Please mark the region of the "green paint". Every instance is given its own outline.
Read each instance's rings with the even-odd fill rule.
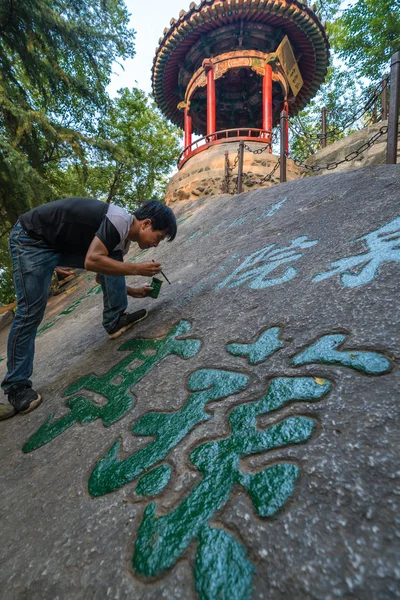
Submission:
[[[316,342],[292,359],[292,364],[295,366],[314,363],[339,365],[351,368],[365,373],[371,375],[378,375],[386,373],[390,371],[392,367],[391,362],[381,354],[369,351],[358,351],[352,350],[344,351],[335,349],[341,347],[346,339],[345,335],[338,334],[323,336]]]
[[[142,250],[134,254],[134,256],[128,259],[128,262],[136,262],[136,260],[140,257],[144,256],[148,251],[148,249],[144,249],[146,250]]]
[[[79,306],[83,300],[90,296],[94,294],[99,294],[102,290],[101,286],[100,285],[96,285],[91,288],[80,298],[75,301],[68,307],[60,313],[59,317],[62,315],[68,315],[72,313]]]
[[[280,328],[275,327],[269,329],[262,333],[262,334],[254,344],[229,344],[227,347],[227,351],[236,356],[241,356],[248,357],[248,362],[251,364],[257,364],[264,361],[276,351],[285,345],[279,339]]]
[[[299,469],[294,465],[290,464],[280,463],[254,475],[243,475],[240,481],[242,485],[246,488],[252,500],[254,506],[260,517],[269,517],[273,515],[284,505],[286,501],[293,493],[295,482],[299,475]]]
[[[6,357],[0,357],[0,362],[4,361]]]
[[[288,468],[264,475],[269,482],[276,478],[277,484],[270,483],[266,486],[264,497],[258,479],[252,480],[240,471],[240,459],[250,455],[307,441],[313,432],[315,424],[312,419],[305,417],[292,417],[261,431],[257,426],[256,417],[277,409],[292,401],[309,401],[321,399],[330,389],[330,382],[317,383],[313,378],[299,377],[297,378],[276,378],[271,381],[267,395],[258,401],[241,405],[234,408],[228,418],[232,432],[229,438],[202,444],[191,453],[190,460],[196,466],[203,476],[201,481],[172,513],[156,517],[156,503],[151,503],[145,510],[144,517],[139,529],[133,559],[133,567],[140,573],[146,576],[155,576],[172,567],[190,544],[199,534],[201,529],[228,500],[233,486],[237,483],[242,483],[256,501],[256,509],[270,516],[275,513],[286,500],[296,473]],[[271,491],[274,487],[280,493],[271,499]],[[282,481],[283,474],[290,480],[285,485]]]
[[[39,328],[37,332],[37,336],[38,336],[46,331],[51,328],[52,328],[58,319],[57,318],[53,320],[44,325],[40,328]]]
[[[159,295],[163,281],[153,276],[151,284],[152,288],[153,288],[151,292],[148,293],[148,297],[149,296],[153,298],[156,299]]]
[[[49,329],[63,316],[71,314],[80,304],[83,300],[90,296],[94,294],[98,294],[102,291],[101,286],[97,285],[89,289],[82,297],[78,299],[72,304],[61,312],[56,318],[51,321],[40,328],[39,328],[37,332],[37,337],[43,333]]]
[[[282,206],[288,199],[288,197],[284,197],[283,199],[269,208],[261,214],[258,218],[258,220],[264,219],[264,218],[273,216]]]
[[[242,227],[249,218],[254,222],[255,221],[263,220],[266,218],[272,217],[289,198],[285,197],[281,201],[264,211],[257,217],[255,214],[258,209],[256,208],[250,210],[242,214],[231,223],[227,218],[221,221],[205,234],[200,228],[187,237],[186,242],[201,236],[205,238],[211,235],[222,228],[227,229],[238,227]]]
[[[176,307],[181,307],[184,305],[207,288],[208,282],[217,277],[225,270],[230,262],[235,260],[239,256],[236,254],[234,254],[223,264],[219,266],[216,272],[211,274],[206,277],[200,282],[196,283],[186,296],[183,299],[176,303]]]
[[[122,417],[131,409],[134,399],[129,390],[156,366],[161,360],[170,355],[176,355],[186,359],[195,356],[200,348],[200,341],[195,339],[176,340],[176,338],[188,332],[191,327],[189,322],[182,320],[170,331],[166,337],[159,339],[133,339],[120,346],[119,351],[132,351],[123,360],[102,376],[91,375],[83,377],[66,389],[64,395],[74,394],[83,388],[97,393],[107,398],[108,402],[103,406],[99,406],[83,396],[77,396],[69,399],[65,405],[72,411],[54,422],[52,413],[46,421],[27,442],[23,448],[23,452],[30,452],[49,442],[77,422],[88,423],[101,418],[104,425],[109,426]],[[143,361],[137,368],[130,370],[129,365],[136,360]],[[122,380],[116,385],[114,381],[118,377]],[[151,350],[156,352],[149,356],[146,352]]]
[[[136,488],[136,494],[141,495],[148,495],[152,496],[156,495],[162,491],[168,483],[170,479],[171,475],[171,470],[170,466],[166,465],[161,465],[141,477]]]
[[[182,217],[177,221],[177,225],[179,225],[181,224],[190,218],[191,218],[192,214],[193,213],[185,215]]]
[[[202,236],[203,234],[202,230],[198,229],[190,235],[188,236],[187,241],[189,241],[198,237]]]
[[[133,427],[133,434],[155,437],[148,445],[142,448],[126,459],[118,461],[119,441],[115,442],[109,451],[95,466],[90,476],[88,489],[91,495],[99,496],[115,490],[132,481],[145,471],[164,459],[168,454],[198,423],[206,421],[211,417],[203,410],[208,402],[222,399],[240,391],[245,388],[248,382],[248,377],[234,372],[215,370],[210,369],[197,371],[190,376],[188,384],[189,389],[195,393],[191,394],[183,407],[174,413],[162,413],[150,412],[141,417]]]
[[[241,215],[234,220],[228,227],[228,228],[232,228],[240,226],[243,226],[246,221],[247,220],[249,215],[253,214],[253,217],[257,209],[255,208]]]
[[[200,531],[198,536],[199,542],[196,558],[195,571],[195,577],[196,589],[201,600],[249,600],[251,596],[254,567],[246,555],[246,551],[228,532],[205,526]]]
[[[288,266],[283,274],[277,277],[269,277],[269,275],[277,269],[281,272],[280,267],[285,264],[290,263],[301,258],[303,254],[299,250],[307,249],[316,245],[319,240],[308,240],[307,236],[300,236],[291,242],[289,246],[275,248],[275,244],[267,246],[251,254],[222,282],[217,287],[218,290],[224,287],[233,288],[241,285],[247,282],[250,289],[263,289],[284,283],[292,279],[297,276],[298,270],[291,265]]]
[[[312,278],[312,282],[318,282],[339,274],[342,285],[346,287],[356,287],[364,285],[373,281],[377,275],[383,262],[400,262],[400,249],[399,245],[400,235],[400,217],[397,217],[380,228],[372,231],[354,241],[359,241],[364,240],[368,250],[364,253],[355,255],[338,260],[331,263],[329,271],[317,275]],[[356,267],[360,267],[359,272],[355,272]]]

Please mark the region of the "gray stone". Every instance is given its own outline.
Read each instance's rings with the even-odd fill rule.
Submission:
[[[9,326],[12,322],[14,318],[14,312],[9,310],[4,313],[0,315],[0,330],[1,330]]]
[[[117,340],[109,341],[101,327],[102,299],[93,290],[93,277],[85,278],[65,299],[52,298],[43,324],[55,323],[37,338],[33,385],[43,396],[43,404],[31,413],[1,422],[0,455],[1,522],[0,587],[4,600],[135,598],[181,600],[197,598],[194,569],[201,536],[214,530],[231,540],[231,562],[223,562],[229,553],[210,554],[210,577],[222,561],[224,572],[243,573],[245,559],[255,569],[247,598],[271,600],[399,599],[399,395],[399,261],[398,257],[400,166],[380,166],[295,181],[234,196],[205,197],[179,203],[174,210],[181,222],[176,240],[142,254],[133,249],[128,257],[138,260],[159,260],[172,285],[164,282],[158,299],[130,300],[131,309],[150,308],[148,318]],[[138,477],[106,495],[89,494],[89,476],[117,440],[119,462],[156,441],[166,428],[151,429],[152,413],[181,414],[192,392],[200,403],[215,388],[197,373],[203,370],[230,371],[232,377],[249,377],[245,387],[222,399],[211,399],[205,406],[205,413],[153,467],[170,466],[171,478],[157,496],[140,496],[135,493]],[[125,393],[134,400],[131,410],[108,428],[100,421],[76,423],[48,443],[26,454],[20,450],[52,414],[57,421],[72,413],[66,401],[79,395],[101,407],[122,382],[116,371],[101,395],[86,388],[64,396],[69,386],[89,373],[101,378],[137,349],[142,338],[162,340],[181,320],[189,324],[179,340],[199,340],[201,345],[190,359],[169,354]],[[252,433],[237,443],[243,453],[231,482],[234,465],[218,472],[224,445],[233,433],[232,414],[246,433],[244,417],[281,379],[287,378],[285,395],[296,377],[315,390],[328,390],[324,395],[301,401],[298,394],[284,406],[278,407],[278,394],[254,416]],[[147,538],[152,549],[165,548],[164,558],[173,564],[149,577],[131,567],[134,550],[143,535],[144,510],[149,518],[152,501],[159,524],[180,507],[169,545],[161,533]],[[275,488],[260,484],[261,471],[285,463],[300,475],[279,497]],[[194,448],[209,453],[200,468],[219,477],[214,488],[203,488],[205,503],[189,504],[205,477],[190,458]],[[290,443],[266,451],[261,432],[283,423]],[[189,533],[204,507],[210,508],[196,533]],[[314,428],[309,438],[300,438],[299,422]],[[189,541],[179,552],[178,535],[182,525]],[[0,358],[5,356],[6,335],[0,333]],[[139,364],[132,363],[123,376],[138,372]],[[138,435],[131,429],[145,415]],[[143,282],[142,278],[127,278],[132,286]],[[0,378],[5,374],[5,361],[0,362]],[[152,359],[150,348],[140,362]],[[251,444],[262,439],[258,452]],[[185,513],[185,498],[192,510]],[[226,497],[219,496],[228,484]]]
[[[360,168],[366,166],[373,166],[384,165],[386,162],[387,138],[387,134],[383,132],[387,125],[387,121],[381,121],[358,131],[332,143],[328,142],[327,146],[308,158],[305,162],[308,165],[332,166],[337,162],[341,163],[334,169],[341,172],[356,168]],[[358,150],[373,137],[380,132],[382,133],[371,146],[359,154]],[[306,170],[306,176],[323,175],[332,172],[325,169],[317,172]],[[397,157],[397,162],[400,163],[400,140],[399,138]],[[352,156],[351,160],[345,160],[346,157]]]

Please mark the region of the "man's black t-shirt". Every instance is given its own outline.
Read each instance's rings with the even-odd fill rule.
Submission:
[[[121,254],[126,254],[130,243],[127,237],[133,218],[123,209],[112,204],[107,204],[98,200],[89,198],[74,197],[54,201],[40,206],[22,215],[19,219],[23,229],[32,237],[46,242],[65,257],[70,257],[62,262],[71,266],[82,266],[89,247],[95,236],[99,238],[107,248],[109,254]]]

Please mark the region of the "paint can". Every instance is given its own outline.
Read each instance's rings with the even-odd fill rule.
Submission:
[[[152,288],[152,291],[147,295],[155,299],[156,298],[158,297],[160,292],[163,281],[153,276],[151,284]]]

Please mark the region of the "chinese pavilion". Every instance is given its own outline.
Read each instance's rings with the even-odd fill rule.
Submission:
[[[281,110],[285,109],[291,117],[302,109],[316,93],[324,79],[329,61],[329,45],[325,28],[313,10],[300,0],[203,0],[197,4],[192,1],[188,11],[182,10],[178,19],[172,19],[159,42],[152,70],[153,93],[160,109],[173,123],[184,129],[184,147],[178,163],[178,172],[171,180],[167,194],[167,201],[226,191],[227,164],[233,166],[239,140],[245,140],[247,147],[253,151],[268,146],[269,152],[257,154],[246,153],[245,170],[249,187],[258,183],[278,158],[272,154],[272,129],[278,123]],[[289,166],[288,179],[298,176],[295,165]],[[200,137],[193,141],[193,133]]]

